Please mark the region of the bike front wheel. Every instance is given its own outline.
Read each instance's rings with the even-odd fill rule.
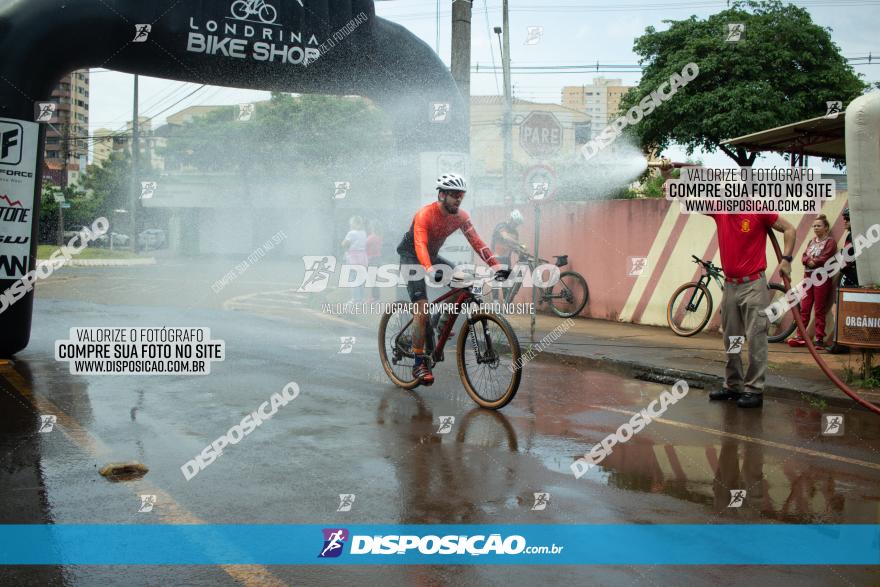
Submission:
[[[419,379],[412,377],[412,368],[415,362],[415,356],[411,353],[412,335],[414,325],[413,316],[405,303],[401,302],[392,306],[380,319],[378,338],[380,360],[383,368],[390,380],[399,387],[410,390],[419,385]]]
[[[516,394],[521,380],[520,347],[514,330],[504,317],[491,313],[477,313],[467,317],[459,334],[457,345],[457,365],[462,382],[468,394],[480,407],[497,410],[508,404]]]
[[[265,4],[260,8],[259,15],[260,20],[264,23],[269,24],[274,23],[277,17],[277,12],[275,8],[271,5]]]
[[[667,321],[670,327],[677,335],[685,337],[692,336],[703,330],[711,318],[713,309],[713,300],[707,286],[700,282],[690,282],[682,285],[674,292],[667,305]]]
[[[572,271],[561,272],[559,282],[546,289],[552,310],[558,317],[566,318],[577,316],[583,309],[589,300],[589,291],[586,281],[579,273]]]

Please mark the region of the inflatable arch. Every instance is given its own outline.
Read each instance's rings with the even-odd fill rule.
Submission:
[[[413,175],[405,189],[418,190],[419,154],[427,152],[467,152],[467,126],[464,102],[447,68],[431,48],[401,26],[375,16],[373,0],[103,0],[94,3],[71,0],[13,0],[0,9],[0,195],[7,196],[0,203],[0,255],[7,259],[0,267],[0,293],[35,269],[44,132],[37,120],[37,102],[46,101],[60,78],[78,68],[101,67],[128,73],[221,86],[290,92],[365,96],[389,113],[393,123],[395,151]],[[7,357],[25,348],[29,340],[33,301],[33,290],[0,312],[0,357]],[[449,104],[441,123],[431,114],[435,104]]]

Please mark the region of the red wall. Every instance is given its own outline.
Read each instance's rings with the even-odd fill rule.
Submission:
[[[541,205],[541,219],[539,253],[541,257],[552,260],[553,254],[568,254],[570,264],[562,270],[572,269],[585,276],[590,292],[590,300],[582,316],[616,320],[636,281],[636,277],[628,275],[630,268],[629,257],[647,257],[654,240],[670,205],[664,200],[614,200],[579,203],[548,202]],[[476,209],[472,213],[477,230],[488,240],[495,225],[506,218],[513,208],[508,206],[493,206]],[[518,207],[526,219],[520,230],[520,241],[533,250],[534,240],[534,205],[524,204]],[[519,295],[523,301],[531,301],[531,290],[526,290]]]

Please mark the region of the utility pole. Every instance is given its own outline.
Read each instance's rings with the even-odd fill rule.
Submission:
[[[469,128],[470,84],[472,2],[468,0],[454,0],[452,6],[451,73],[464,99],[466,128]],[[468,143],[470,137],[468,129]]]
[[[440,17],[441,5],[441,0],[436,0],[436,7],[435,30],[435,51],[439,56],[440,34],[440,25],[441,21]]]
[[[137,252],[137,216],[136,212],[139,196],[141,192],[139,180],[139,150],[138,99],[138,75],[134,74],[133,105],[132,133],[131,146],[131,182],[130,205],[130,236],[132,244],[132,251]]]
[[[509,8],[508,0],[503,0],[503,27],[500,32],[496,26],[495,33],[502,32],[503,36],[502,59],[504,86],[505,109],[503,119],[503,129],[504,151],[503,174],[504,198],[510,197],[510,170],[512,158],[512,102],[510,56]]]
[[[64,227],[64,221],[63,202],[57,202],[58,208],[58,217],[59,221],[58,226],[58,233],[59,247],[64,245],[63,237]]]

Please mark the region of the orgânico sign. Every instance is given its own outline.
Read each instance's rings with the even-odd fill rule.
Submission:
[[[532,157],[541,158],[555,155],[562,148],[563,131],[562,125],[552,113],[536,111],[529,114],[520,125],[519,137],[522,148]]]

